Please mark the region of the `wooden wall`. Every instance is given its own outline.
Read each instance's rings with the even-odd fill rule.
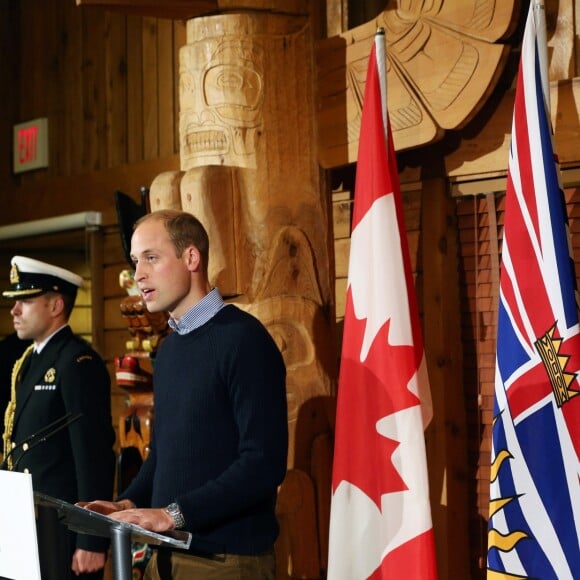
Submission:
[[[0,225],[88,210],[102,211],[105,225],[116,224],[114,193],[118,188],[138,200],[140,186],[148,186],[160,172],[179,169],[178,140],[177,52],[185,40],[185,26],[183,22],[111,13],[97,8],[78,8],[73,0],[0,0],[0,76],[4,89],[0,93],[0,201],[9,211],[0,213]],[[12,128],[15,123],[23,122],[45,116],[49,126],[49,168],[16,175],[12,174]]]
[[[43,182],[55,176],[75,175],[172,155],[178,151],[177,117],[178,106],[177,81],[178,50],[185,43],[185,26],[184,22],[124,15],[93,8],[78,8],[73,0],[23,0],[16,3],[4,0],[0,4],[4,22],[13,30],[3,42],[14,60],[2,58],[3,78],[11,74],[10,89],[4,97],[12,114],[3,118],[3,135],[10,135],[11,123],[27,121],[39,117],[48,117],[50,145],[50,168],[21,175],[15,183],[20,186]],[[11,180],[8,143],[3,139],[0,181]]]

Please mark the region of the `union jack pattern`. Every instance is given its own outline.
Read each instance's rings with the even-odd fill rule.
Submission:
[[[515,99],[506,194],[498,318],[494,419],[492,441],[489,530],[488,535],[488,579],[510,578],[567,579],[580,578],[580,549],[579,545],[580,495],[578,454],[580,443],[580,404],[578,376],[580,365],[580,341],[576,281],[558,160],[554,152],[552,128],[541,81],[540,51],[532,1],[529,11],[523,42]]]

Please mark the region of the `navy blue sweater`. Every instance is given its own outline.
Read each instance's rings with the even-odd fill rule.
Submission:
[[[207,324],[185,335],[171,333],[162,344],[156,356],[154,368],[154,422],[151,452],[135,479],[121,497],[129,498],[139,507],[164,507],[176,500],[185,516],[187,530],[193,533],[192,551],[252,555],[271,549],[278,534],[278,526],[274,511],[277,489],[286,472],[288,437],[284,363],[280,352],[266,329],[257,319],[232,305],[223,307]]]

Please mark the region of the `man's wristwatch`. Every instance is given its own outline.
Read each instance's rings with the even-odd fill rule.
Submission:
[[[164,509],[172,518],[175,524],[175,529],[181,529],[185,528],[185,521],[183,515],[179,506],[177,503],[171,503]]]

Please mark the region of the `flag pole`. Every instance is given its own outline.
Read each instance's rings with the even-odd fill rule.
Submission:
[[[388,130],[387,127],[387,121],[388,117],[387,112],[387,94],[386,63],[386,44],[385,31],[383,27],[378,27],[375,36],[375,47],[377,63],[377,68],[379,72],[379,83],[381,96],[382,116],[385,139],[387,141]]]
[[[548,65],[547,39],[546,24],[545,8],[543,0],[533,0],[533,12],[536,31],[536,49],[538,53],[538,57],[540,69],[541,84],[548,117],[551,113],[550,92],[549,86]]]

